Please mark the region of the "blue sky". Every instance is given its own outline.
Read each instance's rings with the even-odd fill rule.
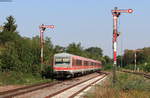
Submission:
[[[44,36],[51,37],[52,41],[55,45],[67,46],[69,43],[76,42],[76,43],[81,42],[82,46],[86,48],[88,47],[95,46],[101,47],[104,51],[104,54],[107,55],[112,56],[112,19],[111,10],[116,6],[119,8],[124,9],[129,8],[134,9],[134,13],[130,14],[122,14],[119,19],[119,31],[122,32],[118,40],[118,44],[119,48],[118,49],[120,55],[122,50],[127,49],[134,49],[146,47],[150,46],[150,21],[149,23],[150,17],[150,0],[13,0],[13,2],[9,2],[5,3],[0,1],[0,25],[2,25],[5,20],[6,16],[12,15],[16,18],[16,22],[18,25],[18,30],[22,36],[31,37],[36,36],[34,35],[39,35],[39,25],[43,23],[44,24],[53,24],[57,27],[53,30],[47,29]]]

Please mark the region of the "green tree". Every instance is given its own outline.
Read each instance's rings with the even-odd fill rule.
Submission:
[[[149,62],[150,64],[150,47],[144,47],[143,50],[144,57],[146,57],[145,60],[146,58],[145,62]]]
[[[36,36],[32,38],[31,43],[31,48],[30,48],[33,56],[33,60],[34,64],[37,64],[35,65],[40,64],[40,40],[39,36]]]
[[[123,58],[123,65],[135,64],[134,63],[134,52],[131,50],[125,50]]]
[[[66,48],[58,45],[57,44],[54,48],[54,53],[57,53],[66,52]]]
[[[146,47],[142,49],[136,49],[139,51],[136,51],[136,62],[138,65],[143,64],[150,61],[150,48],[148,47]],[[135,63],[134,59],[135,61],[135,51],[133,50],[125,50],[125,52],[123,56],[123,61],[124,65],[128,65],[133,64]]]
[[[140,51],[136,53],[137,57],[136,56],[137,64],[140,64],[145,63],[148,56],[144,55],[143,51]]]
[[[88,53],[88,57],[96,60],[103,60],[102,55],[103,57],[103,52],[101,48],[97,47],[91,47],[84,50]]]
[[[3,30],[4,31],[0,32],[0,44],[4,44],[9,41],[13,42],[19,38],[20,38],[20,36],[16,30],[17,29],[17,25],[15,24],[15,20],[13,16],[10,16],[6,18],[7,22],[4,23]]]
[[[71,45],[70,43],[66,49],[66,52],[76,55],[82,56],[83,54],[82,55],[83,51],[83,48],[81,47],[81,43],[75,44],[77,43],[71,43]]]
[[[97,47],[91,47],[85,50],[91,54],[97,55],[102,57],[103,56],[103,52],[101,48]]]
[[[105,61],[105,64],[111,64],[112,63],[112,59],[108,56],[107,55],[103,57]]]
[[[7,22],[4,23],[3,31],[6,32],[4,31],[9,32],[16,32],[17,26],[15,23],[16,22],[13,16],[10,16],[6,18]]]
[[[54,53],[53,45],[50,39],[51,38],[46,37],[44,45],[44,63],[47,64],[52,64],[52,61]]]
[[[122,67],[123,65],[123,57],[120,55],[118,55],[117,58],[117,66],[118,66]]]

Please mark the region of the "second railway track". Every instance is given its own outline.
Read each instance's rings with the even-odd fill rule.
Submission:
[[[141,72],[137,72],[125,70],[121,71],[123,72],[130,73],[138,75],[141,75],[148,79],[150,79],[150,74],[148,74]]]

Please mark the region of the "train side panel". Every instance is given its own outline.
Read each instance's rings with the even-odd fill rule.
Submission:
[[[81,74],[89,72],[93,72],[98,70],[102,68],[101,62],[99,61],[94,60],[78,56],[66,53],[58,53],[60,54],[56,54],[54,57],[54,65],[53,67],[55,75],[60,76],[65,76],[69,75],[74,76],[76,74]]]

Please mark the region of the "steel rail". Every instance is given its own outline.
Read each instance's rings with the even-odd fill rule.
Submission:
[[[69,81],[71,80],[64,80],[62,81],[57,81],[53,82],[49,83],[51,82],[40,83],[32,85],[27,86],[14,89],[6,91],[0,92],[0,98],[12,98],[12,97],[24,94],[34,91],[49,87],[59,84],[63,82]],[[77,76],[76,78],[78,78]]]
[[[2,92],[0,92],[0,98],[11,98],[15,96],[20,95],[33,91],[48,87],[61,83],[60,81],[56,81],[58,82],[54,82],[48,83],[50,82],[36,84],[23,87],[19,88],[6,91]]]
[[[45,97],[46,98],[50,98],[55,96],[63,92],[76,86],[90,80],[104,74],[104,73],[99,74],[101,75],[97,75],[95,76],[80,82],[70,86],[59,91]],[[84,87],[83,91],[85,89]],[[76,94],[72,95],[73,96]],[[107,75],[106,73],[105,75]],[[98,80],[99,82],[99,79]],[[97,82],[97,81],[96,80],[96,82]],[[80,90],[80,92],[81,92],[81,91]],[[79,92],[78,91],[78,93],[79,93]]]
[[[109,74],[105,74],[104,76],[97,80],[91,83],[77,92],[75,93],[71,96],[69,97],[72,98],[73,98],[84,90],[92,85],[102,79],[107,75]]]
[[[143,72],[136,72],[124,70],[120,72],[123,72],[130,73],[138,75],[143,75],[145,78],[150,79],[150,74],[147,74]]]

